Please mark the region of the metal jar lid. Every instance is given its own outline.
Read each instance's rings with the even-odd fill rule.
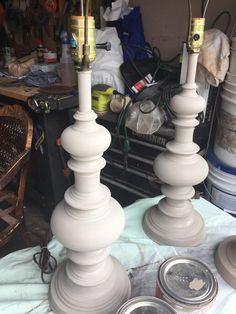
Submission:
[[[172,257],[163,262],[160,266],[158,272],[158,282],[160,290],[163,294],[163,298],[175,307],[179,305],[181,308],[202,308],[208,305],[216,297],[218,290],[218,284],[216,279],[209,268],[203,263],[195,259],[188,257]]]
[[[147,296],[141,296],[130,299],[125,303],[124,303],[116,313],[117,314],[177,314],[177,313],[170,305],[163,301],[155,297]]]

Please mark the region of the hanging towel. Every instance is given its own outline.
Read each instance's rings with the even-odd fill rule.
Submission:
[[[211,29],[205,31],[204,42],[199,54],[198,63],[197,75],[196,79],[203,83],[208,83],[216,87],[222,82],[223,82],[229,66],[230,44],[229,38],[221,31],[217,29]]]

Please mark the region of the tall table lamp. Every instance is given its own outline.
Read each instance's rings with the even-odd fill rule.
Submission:
[[[198,184],[204,180],[208,173],[208,166],[206,161],[197,153],[199,149],[198,145],[193,142],[193,133],[195,128],[198,124],[197,115],[205,109],[206,105],[205,101],[196,91],[197,87],[195,80],[199,51],[203,42],[205,18],[193,18],[188,43],[188,64],[186,81],[182,88],[181,93],[173,97],[171,101],[171,107],[176,116],[172,123],[175,125],[175,137],[173,141],[168,142],[166,146],[167,150],[156,157],[154,164],[154,171],[158,178],[163,182],[161,190],[165,197],[160,200],[159,203],[146,211],[143,222],[143,227],[146,234],[157,243],[178,246],[195,246],[201,244],[205,237],[205,227],[203,219],[194,209],[191,200],[195,193],[193,186]]]
[[[110,255],[112,242],[118,238],[125,224],[124,212],[119,203],[111,197],[110,190],[100,182],[100,171],[105,165],[105,161],[101,154],[110,146],[111,136],[107,129],[95,122],[96,116],[91,107],[91,71],[89,65],[89,46],[87,36],[83,48],[84,54],[82,64],[78,72],[79,104],[79,110],[74,114],[75,123],[63,131],[61,138],[63,147],[72,156],[67,165],[74,173],[75,182],[65,193],[63,201],[59,203],[52,214],[51,223],[52,232],[55,236],[67,249],[67,258],[56,271],[51,282],[49,294],[49,301],[51,308],[55,314],[114,314],[117,310],[130,296],[130,283],[127,273],[116,259]],[[86,9],[85,20],[89,17]]]

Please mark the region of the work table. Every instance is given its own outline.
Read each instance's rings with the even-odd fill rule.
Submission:
[[[29,97],[34,95],[38,93],[39,89],[36,87],[31,87],[27,86],[23,83],[21,81],[17,81],[17,80],[4,77],[0,77],[0,95],[11,98],[21,101],[26,102],[28,98]]]
[[[227,237],[236,233],[236,222],[234,218],[207,201],[201,198],[192,202],[195,208],[202,216],[206,225],[207,236],[203,244],[197,247],[179,247],[160,245],[155,243],[147,237],[142,228],[142,220],[146,209],[158,203],[162,196],[157,197],[141,199],[124,209],[126,220],[126,225],[119,239],[112,244],[112,255],[118,259],[130,275],[132,286],[132,297],[143,295],[155,296],[156,290],[156,285],[157,271],[161,262],[170,257],[180,255],[195,258],[206,264],[211,270],[217,279],[219,286],[219,291],[215,301],[211,308],[210,307],[206,314],[231,314],[235,313],[235,309],[236,291],[227,284],[218,273],[214,264],[214,255],[215,249],[220,242]],[[41,278],[40,270],[37,265],[33,262],[32,258],[34,254],[40,251],[40,247],[34,247],[12,253],[6,256],[0,260],[0,312],[6,314],[18,314],[29,313],[52,314],[49,308],[48,299],[48,291],[51,274],[45,276],[46,284],[42,283]],[[48,245],[48,249],[57,260],[58,264],[64,261],[66,257],[66,251],[62,246],[54,237]],[[183,312],[176,311],[179,314],[183,314]]]

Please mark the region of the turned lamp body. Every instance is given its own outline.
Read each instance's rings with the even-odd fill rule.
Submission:
[[[125,224],[124,213],[118,202],[112,198],[108,188],[100,183],[100,171],[105,165],[105,161],[101,154],[109,147],[111,139],[110,134],[105,128],[95,122],[96,115],[91,109],[91,70],[78,72],[79,96],[79,109],[74,115],[75,123],[63,131],[61,139],[63,147],[72,156],[67,165],[74,173],[74,184],[65,193],[64,200],[58,204],[53,213],[51,220],[51,226],[53,234],[67,249],[67,259],[57,270],[52,279],[49,298],[51,307],[55,314],[112,314],[130,297],[130,283],[127,275],[117,260],[110,256],[111,245],[119,236]]]
[[[163,183],[161,190],[165,197],[159,201],[157,205],[147,210],[143,223],[144,230],[148,236],[156,242],[162,244],[181,246],[193,246],[201,244],[205,237],[205,227],[202,217],[194,210],[191,200],[195,193],[193,186],[202,182],[206,177],[208,173],[208,166],[206,161],[197,153],[199,149],[198,145],[193,142],[193,136],[194,128],[199,124],[196,118],[199,113],[205,109],[205,101],[196,91],[195,77],[198,57],[198,53],[190,53],[189,58],[186,82],[181,93],[173,97],[171,103],[171,107],[177,117],[172,121],[175,126],[175,137],[173,141],[168,142],[166,146],[167,150],[156,157],[154,164],[154,171],[157,176]]]

